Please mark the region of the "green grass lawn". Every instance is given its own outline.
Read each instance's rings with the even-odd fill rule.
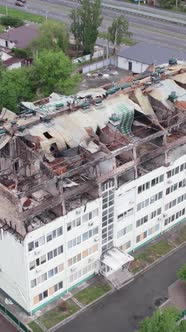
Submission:
[[[43,331],[34,321],[28,324],[28,325],[32,330],[34,332],[43,332]]]
[[[141,270],[148,265],[152,263],[159,258],[167,253],[174,248],[171,244],[169,244],[167,240],[160,240],[142,251],[142,252],[136,255],[134,255],[135,260],[132,262],[130,270],[134,273],[136,273]]]
[[[73,314],[79,310],[79,308],[72,300],[68,300],[67,303],[67,310],[65,311],[60,308],[60,306],[58,306],[54,309],[49,311],[40,317],[38,318],[44,326],[48,329],[52,327],[61,321],[62,321],[67,317]]]
[[[45,19],[45,17],[43,16],[30,13],[20,10],[8,7],[8,15],[14,17],[20,18],[21,19],[38,23],[42,23]],[[6,11],[5,6],[0,6],[0,14],[6,15]]]
[[[182,227],[182,228],[178,230],[175,240],[175,243],[178,245],[183,244],[181,243],[186,242],[186,226]]]
[[[111,286],[109,284],[105,284],[103,285],[95,285],[88,287],[85,289],[76,294],[75,295],[74,297],[81,303],[84,305],[86,305],[90,303],[104,294],[111,290]]]

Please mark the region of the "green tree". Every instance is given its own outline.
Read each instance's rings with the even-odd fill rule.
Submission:
[[[173,308],[168,308],[170,309],[164,309],[162,313],[158,310],[150,317],[149,317],[145,319],[141,322],[139,332],[181,332],[180,327],[177,323],[178,312]]]
[[[30,100],[33,98],[33,94],[31,88],[28,78],[28,72],[27,68],[18,68],[20,69],[9,70],[5,70],[1,73],[0,86],[0,108],[5,107],[15,112],[19,110],[19,105],[20,101],[27,100],[25,101]]]
[[[10,27],[9,26],[13,27],[17,27],[22,26],[24,25],[24,21],[21,19],[17,17],[7,16],[2,16],[0,19],[0,24],[6,27]]]
[[[80,42],[83,49],[83,53],[86,54],[93,54],[95,43],[98,36],[98,29],[100,26],[102,22],[101,9],[101,0],[93,0],[95,1],[87,0],[80,0],[81,7],[76,9],[71,12],[71,16],[72,22],[71,26],[71,30],[79,46]]]
[[[40,97],[48,95],[54,91],[64,94],[71,94],[77,83],[79,79],[79,75],[74,73],[74,67],[72,63],[68,57],[61,51],[54,51],[44,50],[39,53],[39,55],[34,61],[31,68],[29,77],[30,83],[34,92]]]
[[[109,41],[111,41],[114,46],[114,47],[118,46],[122,43],[123,43],[126,38],[130,38],[131,37],[131,33],[129,31],[129,24],[126,18],[122,15],[120,15],[120,16],[114,19],[113,20],[112,24],[108,29],[108,37]]]
[[[183,280],[181,281],[186,281],[186,264],[185,264],[177,271],[177,275],[178,279]]]
[[[176,0],[159,0],[159,3],[161,7],[166,9],[170,9],[176,6]],[[178,6],[180,4],[180,0],[178,0],[177,3]]]
[[[28,59],[32,57],[31,51],[26,49],[17,48],[13,48],[12,50],[15,56],[15,57],[23,59]]]
[[[66,25],[65,25],[61,22],[51,22],[47,21],[41,25],[39,33],[39,37],[32,42],[30,46],[30,49],[36,54],[41,51],[45,49],[50,50],[61,50],[66,53],[67,53],[69,44],[69,33]]]

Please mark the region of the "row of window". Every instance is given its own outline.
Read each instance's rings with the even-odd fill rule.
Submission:
[[[102,192],[103,192],[109,189],[110,188],[114,187],[114,179],[111,179],[106,182],[102,184]]]
[[[95,228],[94,228],[88,231],[77,237],[73,239],[68,241],[68,249],[72,248],[73,247],[74,247],[82,242],[86,241],[87,240],[93,236],[97,234],[98,234],[98,227],[97,227]]]
[[[175,175],[176,174],[177,174],[185,169],[186,169],[186,163],[185,163],[181,165],[176,167],[176,168],[173,169],[167,172],[167,177],[169,178]]]
[[[80,226],[81,224],[81,220],[82,218],[82,222],[86,222],[93,219],[93,218],[97,217],[99,213],[99,209],[98,208],[94,209],[94,210],[87,213],[82,216],[82,217],[83,218],[79,217],[67,223],[67,232],[68,232],[75,228]]]
[[[138,194],[141,193],[146,190],[149,189],[159,183],[163,182],[164,180],[164,175],[161,175],[155,178],[150,181],[147,182],[143,184],[138,187]]]
[[[169,224],[170,223],[174,222],[175,221],[180,217],[185,215],[185,208],[183,209],[175,214],[174,214],[168,218],[166,218],[164,224],[165,226]]]
[[[68,260],[68,265],[69,267],[75,264],[80,261],[84,258],[92,254],[92,253],[96,253],[94,252],[98,251],[98,244],[96,244],[91,247],[85,250],[81,253],[80,253],[69,259]]]
[[[29,269],[31,270],[38,266],[43,264],[48,260],[50,260],[59,255],[63,253],[63,245],[62,245],[57,248],[56,248],[51,251],[50,251],[46,254],[45,254],[34,260],[29,263]]]
[[[162,191],[150,197],[150,199],[148,198],[145,200],[137,204],[137,211],[141,210],[142,208],[146,207],[150,204],[151,204],[160,199],[163,197],[163,193]]]
[[[128,209],[130,210],[125,211],[119,215],[118,214],[117,221],[119,222],[126,218],[134,213],[134,209],[132,208]]]
[[[138,220],[137,219],[136,226],[137,227],[138,227],[142,225],[147,222],[148,222],[149,218],[149,217],[150,216],[146,215],[144,216]],[[150,218],[151,219],[152,219],[161,214],[161,208],[158,208],[158,209],[152,212],[151,211]]]
[[[60,264],[60,265],[55,267],[51,269],[47,272],[46,272],[40,276],[32,280],[31,281],[31,288],[33,288],[42,283],[48,279],[63,271],[64,269],[64,264]]]
[[[181,181],[179,181],[179,182],[172,185],[166,189],[166,195],[170,194],[172,192],[177,190],[178,189],[186,186],[186,181],[185,179]]]
[[[121,246],[120,247],[121,250],[124,251],[130,248],[131,246],[131,240],[128,241]]]
[[[96,262],[89,264],[82,269],[83,270],[76,271],[70,275],[69,280],[68,279],[69,283],[71,283],[80,278],[84,275],[88,274],[87,273],[92,271],[95,270],[97,264],[96,263]]]
[[[132,224],[129,225],[117,232],[117,238],[119,238],[123,236],[132,230]]]
[[[147,236],[149,236],[158,231],[159,231],[159,229],[160,225],[158,224],[156,224],[156,225],[143,232],[136,237],[136,243],[137,243],[144,240]]]
[[[48,289],[44,291],[34,298],[34,302],[37,303],[39,300],[39,302],[43,300],[49,296],[49,291]],[[55,285],[54,286],[54,293],[58,291],[63,288],[63,281],[60,282]]]
[[[28,244],[28,250],[31,251],[32,251],[37,248],[45,244],[45,242],[48,242],[57,237],[61,236],[63,233],[63,228],[62,226],[56,229],[57,230],[52,231],[46,235],[46,239],[44,235],[37,239],[33,241]]]
[[[178,198],[171,201],[165,205],[165,210],[167,210],[180,203],[184,201],[185,199],[186,201],[186,194],[184,194],[178,197]]]

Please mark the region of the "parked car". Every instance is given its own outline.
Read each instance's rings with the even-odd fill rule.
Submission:
[[[26,0],[17,0],[15,3],[16,7],[17,6],[23,7],[26,2]]]

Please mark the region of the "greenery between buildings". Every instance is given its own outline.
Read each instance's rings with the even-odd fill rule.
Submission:
[[[94,0],[93,2],[90,0],[80,0],[80,7],[72,10],[70,17],[72,21],[71,27],[71,31],[74,36],[76,42],[77,48],[82,47],[84,55],[89,54],[93,55],[95,43],[98,36],[98,29],[100,26],[102,22],[101,9],[101,0]]]
[[[177,275],[178,279],[182,280],[180,281],[185,281],[186,283],[186,264],[185,264],[177,271]]]
[[[103,284],[101,285],[93,285],[88,287],[76,294],[75,295],[74,297],[81,303],[84,305],[86,305],[90,303],[100,297],[104,294],[111,290],[111,286],[108,284]]]
[[[176,235],[174,241],[177,245],[183,244],[181,243],[186,242],[186,226],[184,226],[176,232]]]
[[[79,307],[70,299],[65,302],[63,302],[60,304],[54,309],[49,311],[37,319],[48,329],[54,326],[69,316],[73,314],[79,310]]]
[[[22,18],[12,16],[8,16],[4,15],[6,16],[1,16],[0,19],[0,24],[6,27],[10,27],[8,26],[15,27],[19,27],[24,25],[24,20],[20,19]]]
[[[177,320],[178,318],[178,311],[174,308],[168,308],[162,311],[158,310],[152,315],[152,316],[145,319],[141,322],[139,331],[137,332],[185,332],[186,325],[184,321],[182,321],[178,324]]]
[[[5,107],[15,112],[19,111],[19,103],[24,100],[28,101],[45,97],[54,91],[63,94],[71,94],[79,81],[79,75],[73,72],[75,68],[69,58],[61,51],[43,50],[39,54],[33,61],[33,66],[16,69],[9,71],[0,66],[0,108]]]
[[[53,50],[55,51],[60,50],[64,52],[66,54],[68,53],[69,45],[69,32],[67,26],[62,22],[58,21],[54,22],[52,21],[48,21],[46,22],[45,22],[40,26],[39,37],[34,40],[31,44],[29,48],[33,55],[37,56],[39,52],[43,51],[44,50]]]
[[[170,9],[174,7],[176,3],[176,0],[159,0],[160,7],[167,9]],[[177,6],[179,6],[181,1],[179,0],[177,0]]]
[[[43,332],[43,330],[33,321],[28,324],[28,325],[32,330],[34,332]]]
[[[159,258],[167,253],[174,248],[167,240],[159,240],[159,241],[145,249],[140,253],[136,255],[134,255],[135,258],[134,262],[132,262],[130,266],[130,270],[134,273],[138,272],[139,271],[148,265],[152,263]]]

